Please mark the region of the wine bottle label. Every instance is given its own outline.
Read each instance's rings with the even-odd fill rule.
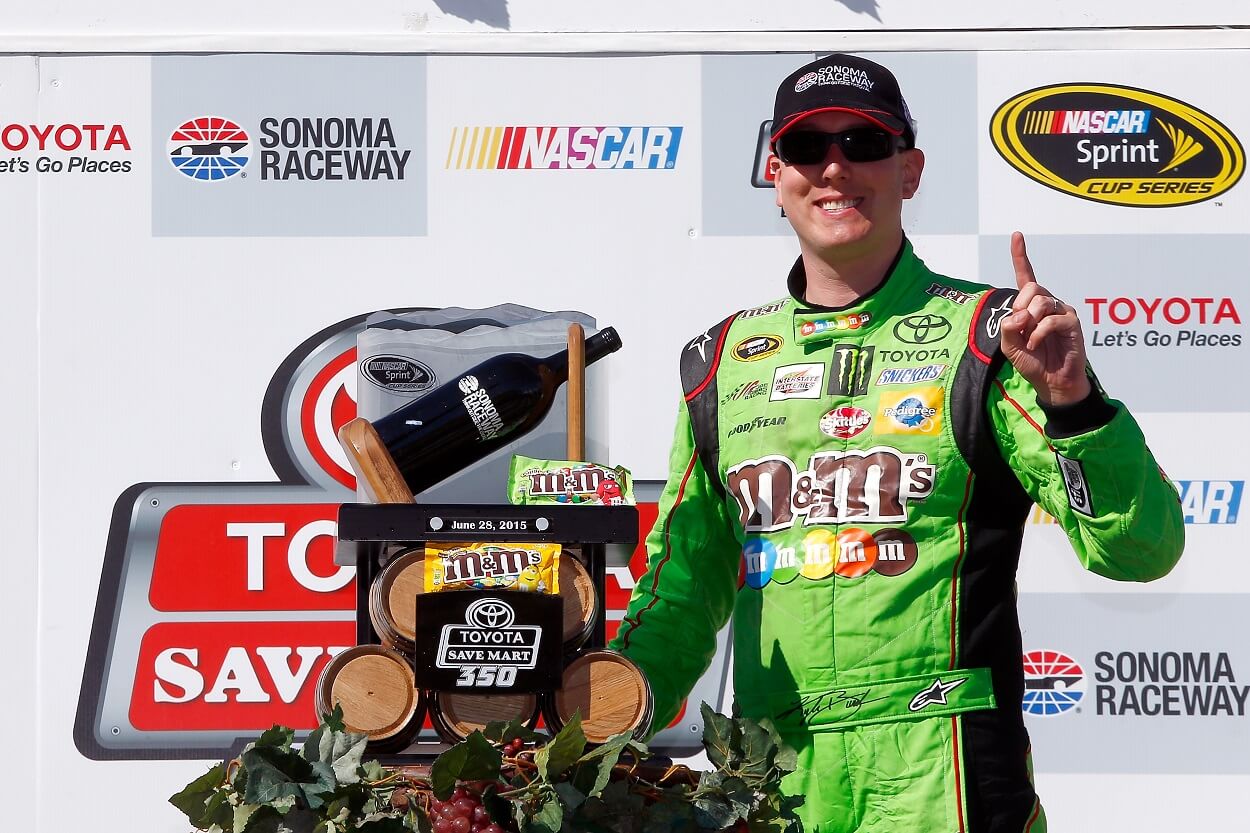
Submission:
[[[504,425],[496,407],[485,389],[481,387],[477,378],[472,375],[466,375],[459,380],[458,387],[465,395],[462,401],[481,438],[489,441],[502,433]]]
[[[425,547],[425,591],[430,592],[453,589],[513,589],[548,594],[557,594],[561,545],[552,543],[431,543]]]
[[[629,471],[623,467],[612,468],[594,463],[535,459],[514,454],[511,465],[508,488],[510,502],[516,505],[547,504],[635,505]]]

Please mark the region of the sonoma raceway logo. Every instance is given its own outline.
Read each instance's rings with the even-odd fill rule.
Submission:
[[[344,181],[404,180],[412,151],[399,145],[390,118],[324,117],[283,116],[265,116],[259,120],[259,174],[261,180]],[[188,119],[173,130],[167,143],[167,155],[175,169],[194,180],[214,182],[238,176],[245,177],[244,169],[254,154],[251,135],[241,125],[229,118],[213,115]]]
[[[232,177],[242,172],[251,157],[251,140],[247,132],[233,120],[217,116],[202,116],[185,121],[172,131],[167,144],[167,155],[176,170],[196,181],[218,181]]]
[[[1047,717],[1062,714],[1076,708],[1084,697],[1086,676],[1083,668],[1074,658],[1060,651],[1046,649],[1026,652],[1023,657],[1024,682],[1025,686],[1022,705],[1024,714]]]
[[[1048,649],[1030,651],[1024,654],[1025,690],[1022,708],[1026,714],[1049,717],[1072,711],[1080,704],[1093,705],[1095,715],[1110,717],[1221,717],[1244,718],[1250,700],[1250,686],[1239,683],[1230,654],[1220,651],[1099,651],[1094,654],[1094,671],[1090,676],[1078,661],[1063,652]],[[1087,698],[1090,677],[1092,676],[1093,698]]]

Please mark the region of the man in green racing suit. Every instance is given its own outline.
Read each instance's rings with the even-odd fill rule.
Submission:
[[[1086,568],[1113,579],[1145,581],[1168,573],[1184,545],[1178,497],[1124,406],[1106,398],[1088,370],[1076,312],[1036,283],[1020,234],[1011,241],[1017,288],[996,289],[931,273],[901,231],[901,201],[916,193],[924,161],[895,79],[884,67],[854,56],[833,55],[799,69],[781,84],[772,131],[777,198],[799,237],[801,255],[788,276],[789,296],[733,315],[698,335],[682,349],[681,373],[685,394],[656,525],[647,540],[649,561],[613,645],[640,664],[653,686],[656,729],[667,725],[714,654],[714,636],[733,613],[734,696],[744,716],[770,718],[799,754],[799,767],[782,786],[806,800],[798,812],[808,832],[1045,831],[1045,818],[1031,781],[1028,738],[1022,720],[1022,649],[1013,588],[1024,522],[1033,501],[1057,518]]]

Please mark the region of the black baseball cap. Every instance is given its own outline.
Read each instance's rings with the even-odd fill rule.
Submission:
[[[909,148],[915,145],[915,128],[896,79],[888,69],[862,57],[837,53],[818,59],[796,70],[783,81],[777,90],[770,140],[774,142],[802,120],[817,113],[835,111],[854,113],[903,138]]]

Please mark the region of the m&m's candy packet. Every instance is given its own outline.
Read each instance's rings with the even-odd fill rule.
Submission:
[[[558,580],[561,545],[552,543],[431,543],[425,545],[425,592],[468,589],[511,589],[555,595],[559,593]]]
[[[612,467],[586,462],[532,459],[521,455],[514,455],[511,463],[508,489],[510,502],[515,505],[550,504],[635,505],[630,472],[623,467]]]

